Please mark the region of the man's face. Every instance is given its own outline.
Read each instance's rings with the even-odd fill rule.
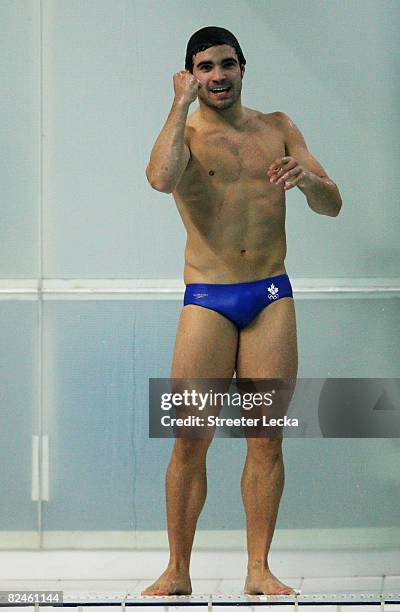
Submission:
[[[198,53],[194,56],[193,63],[193,75],[197,78],[201,85],[199,88],[198,97],[207,105],[216,108],[222,109],[231,107],[240,96],[242,85],[242,77],[244,73],[245,67],[240,68],[239,61],[235,49],[227,45],[216,45]],[[219,87],[229,87],[228,91],[220,93],[211,91]]]

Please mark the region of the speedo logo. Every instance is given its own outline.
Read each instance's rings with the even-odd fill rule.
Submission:
[[[279,298],[278,288],[272,283],[267,289],[268,291],[268,298],[271,300],[275,300]]]
[[[206,293],[195,293],[194,292],[193,297],[197,298],[201,298],[206,297],[209,295]]]

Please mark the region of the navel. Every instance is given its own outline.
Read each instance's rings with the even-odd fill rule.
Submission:
[[[209,173],[210,176],[213,176],[214,175],[214,171],[212,170],[210,170]]]

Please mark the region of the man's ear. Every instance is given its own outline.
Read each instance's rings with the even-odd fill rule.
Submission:
[[[245,71],[245,65],[242,65],[241,68],[242,78],[243,78]]]

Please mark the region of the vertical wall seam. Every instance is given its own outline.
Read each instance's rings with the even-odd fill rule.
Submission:
[[[38,413],[39,459],[39,489],[38,512],[39,550],[43,549],[42,501],[42,478],[43,480],[42,465],[43,442],[42,438],[43,428],[43,336],[43,141],[44,137],[43,130],[43,0],[37,0],[39,3],[39,104],[39,128],[40,132],[39,149],[39,225],[38,229],[39,261],[38,298]]]
[[[133,545],[135,550],[137,547],[137,522],[136,499],[137,471],[138,460],[137,460],[135,444],[135,430],[136,432],[135,421],[136,379],[136,314],[133,310],[133,327],[131,351],[132,360],[131,364],[132,380],[131,398],[132,404],[132,411],[130,415],[132,455],[132,520],[131,524],[133,533],[134,541]]]

